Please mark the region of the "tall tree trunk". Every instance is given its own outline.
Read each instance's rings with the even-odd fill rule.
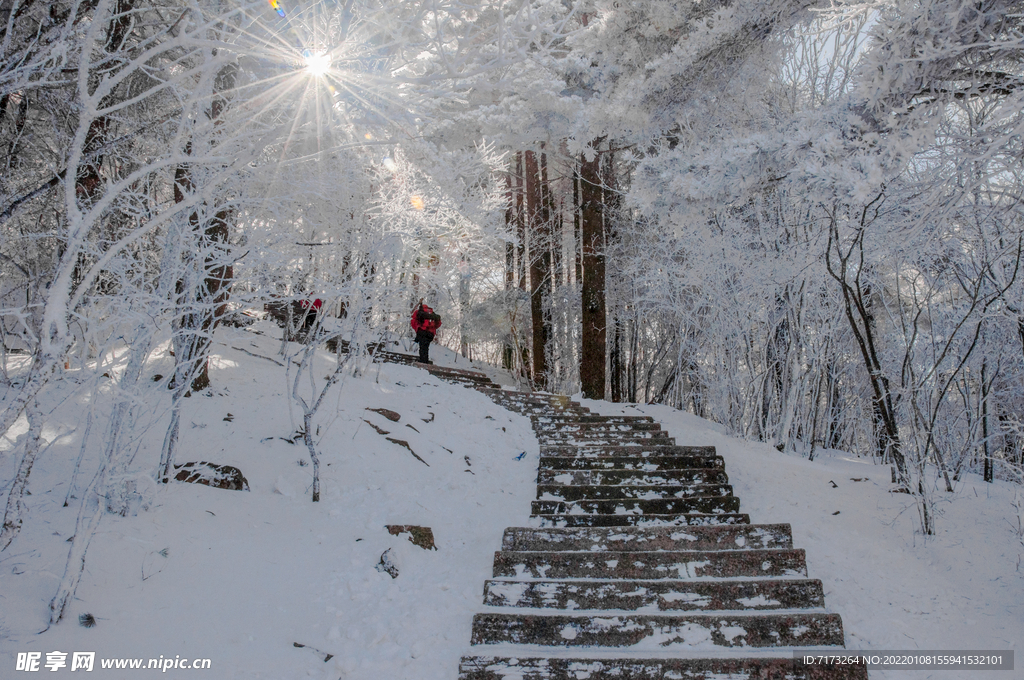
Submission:
[[[515,286],[515,247],[514,238],[516,234],[516,218],[515,205],[517,200],[513,182],[513,176],[511,172],[506,176],[507,197],[507,206],[505,218],[507,234],[509,239],[506,243],[504,288],[506,305],[512,305],[512,292]],[[504,343],[502,354],[502,365],[505,370],[512,371],[514,364],[514,349],[512,338],[508,337]]]
[[[850,248],[844,254],[839,236],[837,223],[833,220],[830,226],[829,242],[826,254],[826,268],[831,277],[839,283],[844,300],[844,310],[850,327],[862,356],[873,394],[872,404],[879,440],[880,455],[894,463],[902,476],[906,477],[907,467],[902,451],[894,400],[888,379],[883,372],[877,349],[877,340],[874,320],[871,310],[871,289],[861,283],[863,268],[863,230],[859,232]],[[855,271],[851,271],[851,258],[855,253],[857,257]],[[930,524],[929,517],[923,517],[923,524]]]
[[[542,199],[541,178],[537,155],[530,150],[524,153],[524,165],[526,188],[526,206],[529,229],[530,292],[531,305],[533,381],[536,389],[547,390],[547,348],[550,331],[549,317],[545,309],[550,300],[551,276],[550,230],[545,218],[545,212]]]
[[[611,401],[618,403],[623,402],[623,390],[622,386],[623,380],[622,339],[623,334],[621,320],[616,312],[613,324],[612,331],[611,348],[609,354],[609,382]],[[615,295],[612,299],[617,301]]]
[[[581,285],[583,277],[582,262],[582,256],[583,252],[581,227],[582,223],[582,213],[580,189],[580,171],[579,166],[574,164],[573,171],[573,244],[575,281],[577,286]]]
[[[547,154],[542,152],[540,156],[542,215],[548,236],[548,282],[546,286],[546,295],[544,323],[546,327],[546,346],[551,359],[548,369],[550,378],[549,385],[563,385],[564,351],[568,344],[562,332],[562,305],[556,304],[556,296],[564,284],[562,248],[563,244],[562,219],[560,211],[557,211],[549,179]]]
[[[517,248],[517,269],[518,285],[521,291],[526,291],[528,282],[526,265],[527,253],[526,243],[527,235],[524,182],[524,165],[523,152],[517,152],[515,176],[516,182],[516,200]],[[528,342],[524,342],[519,348],[518,356],[520,377],[529,381],[530,367],[530,356]]]
[[[26,408],[26,414],[29,426],[28,432],[24,434],[25,442],[21,459],[14,479],[9,491],[0,536],[0,551],[5,550],[19,533],[23,524],[25,508],[23,497],[26,491],[30,474],[40,448],[43,419],[37,402],[34,398]]]
[[[171,421],[163,443],[158,478],[165,483],[169,480],[180,423],[180,400],[192,390],[199,391],[209,387],[208,359],[213,333],[226,310],[234,268],[227,261],[227,248],[233,211],[221,207],[204,224],[199,212],[194,210],[189,216],[185,252],[181,253],[184,263],[174,263],[184,267],[184,276],[174,284],[177,310],[172,336],[175,358]],[[222,123],[221,116],[228,102],[225,94],[234,89],[238,67],[230,62],[220,70],[214,80],[213,96],[208,115],[215,125]],[[190,165],[184,162],[175,169],[174,198],[176,203],[182,202],[195,188]],[[191,261],[197,252],[204,254],[202,263]],[[192,141],[186,144],[185,155],[192,155]]]
[[[517,253],[518,270],[517,272],[520,290],[526,290],[527,286],[526,259],[526,222],[524,201],[525,197],[524,188],[524,181],[523,152],[517,152],[516,157],[516,168],[515,173],[516,187],[515,191],[516,199],[516,206],[515,210],[518,242]]]
[[[203,261],[192,266],[201,268],[201,279],[194,284],[188,281],[187,276],[178,283],[179,302],[185,308],[178,321],[179,332],[175,334],[175,357],[179,368],[174,379],[189,381],[192,391],[200,391],[209,387],[208,359],[213,333],[224,313],[229,299],[233,268],[227,261],[227,248],[233,211],[222,207],[204,221],[197,210],[189,215],[189,224],[193,238],[193,251],[184,253],[186,258],[192,257],[194,252],[203,253]],[[222,122],[221,115],[229,102],[225,95],[234,89],[238,68],[233,64],[226,64],[218,73],[214,80],[213,100],[207,115],[217,126]],[[195,189],[191,169],[186,163],[176,169],[174,194],[176,203],[185,200],[186,195]],[[186,145],[186,155],[192,155],[192,142]]]
[[[459,292],[460,326],[460,349],[461,355],[465,358],[469,359],[468,320],[470,309],[470,293],[471,273],[469,257],[464,255],[460,267]]]
[[[626,386],[626,400],[631,403],[638,403],[638,395],[640,360],[640,343],[639,324],[636,318],[631,318],[629,322],[630,352],[627,365]],[[657,363],[653,361],[645,383],[645,400],[649,395],[652,385],[651,379]]]
[[[612,263],[611,272],[608,276],[611,302],[608,306],[609,321],[612,326],[612,345],[609,358],[609,385],[612,401],[618,403],[623,401],[625,397],[626,364],[624,316],[628,303],[624,290],[625,286],[619,269]],[[620,237],[618,228],[620,203],[617,182],[614,151],[610,149],[602,155],[601,167],[603,179],[605,236],[605,260],[617,254]]]
[[[830,449],[841,449],[841,413],[840,404],[841,396],[839,382],[836,375],[835,359],[830,357],[825,367],[826,389],[827,398],[825,411],[826,423],[826,429],[824,447]]]
[[[600,169],[600,156],[597,149],[603,139],[594,140],[591,151],[584,153],[581,159],[580,186],[580,210],[582,265],[582,344],[580,362],[580,378],[583,395],[588,398],[603,399],[605,394],[606,332],[604,208]]]
[[[987,363],[983,358],[981,369],[981,415],[983,440],[983,480],[990,483],[994,481],[993,466],[991,455],[990,456],[988,401],[989,387],[987,381]]]

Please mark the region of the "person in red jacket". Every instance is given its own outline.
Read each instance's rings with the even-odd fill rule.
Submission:
[[[303,323],[303,329],[306,331],[312,329],[315,324],[322,307],[322,300],[318,298],[311,301],[308,299],[303,299],[299,301],[300,312]]]
[[[424,304],[422,299],[414,310],[410,324],[416,334],[415,340],[419,345],[419,358],[421,363],[432,364],[429,358],[429,346],[436,334],[437,330],[441,324],[441,317],[435,313],[430,307]]]

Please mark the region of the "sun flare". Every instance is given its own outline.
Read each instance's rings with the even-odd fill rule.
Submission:
[[[306,51],[303,56],[306,72],[315,77],[322,77],[327,73],[331,66],[331,58],[329,54],[325,53],[317,53]]]

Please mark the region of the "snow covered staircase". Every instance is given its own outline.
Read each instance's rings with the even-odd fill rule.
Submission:
[[[531,417],[541,446],[537,500],[532,503],[536,527],[508,528],[484,589],[484,612],[474,616],[471,642],[480,654],[462,658],[459,680],[654,680],[664,678],[699,680],[863,680],[868,674],[861,666],[803,666],[793,659],[793,648],[841,652],[844,642],[841,618],[825,611],[821,581],[808,579],[804,551],[794,548],[789,524],[751,525],[731,490],[722,460],[712,447],[679,446],[650,417],[598,416],[562,396],[495,389],[481,384],[479,390],[505,407]],[[731,656],[741,647],[744,657]]]
[[[424,369],[436,377],[449,382],[475,388],[498,389],[501,387],[493,382],[485,374],[475,371],[456,369],[429,364],[420,363],[418,356],[388,351],[374,347],[374,358],[378,361],[408,365]]]

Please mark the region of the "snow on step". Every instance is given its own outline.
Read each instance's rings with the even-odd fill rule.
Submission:
[[[686,468],[670,470],[659,470],[655,472],[616,469],[575,471],[539,470],[538,485],[622,486],[641,485],[668,485],[688,483],[693,484],[728,484],[728,477],[724,470],[709,468]]]
[[[587,431],[579,432],[538,432],[536,436],[542,445],[551,446],[579,444],[585,446],[639,446],[648,444],[663,445],[675,445],[674,439],[668,437],[667,432],[659,430],[635,430],[628,432],[603,432],[599,431],[591,432]]]
[[[560,422],[546,422],[547,419],[537,418],[533,424],[534,430],[540,433],[569,433],[573,432],[588,433],[594,433],[599,432],[628,434],[647,431],[660,431],[661,427],[659,423],[637,422],[620,423],[612,422],[585,422],[578,419],[565,419]]]
[[[575,417],[567,415],[557,414],[544,416],[538,416],[535,421],[535,426],[543,426],[559,424],[586,424],[590,423],[603,424],[629,424],[636,423],[657,424],[651,416],[609,416],[594,414]]]
[[[534,515],[541,527],[636,527],[659,526],[696,526],[749,524],[749,516],[740,513],[705,514],[699,513],[672,514],[628,514],[621,515],[567,514],[546,514]]]
[[[571,501],[628,498],[633,499],[680,498],[700,496],[732,496],[732,485],[713,484],[664,485],[538,485],[538,500],[558,500]]]
[[[542,456],[593,457],[611,456],[616,457],[686,456],[697,458],[716,458],[717,454],[714,447],[681,446],[671,442],[662,442],[646,441],[641,443],[624,445],[618,444],[599,444],[583,443],[578,445],[568,444],[541,444],[540,451]]]
[[[791,527],[787,524],[770,524],[754,525],[746,524],[729,526],[703,526],[686,529],[662,526],[638,528],[542,528],[516,527],[505,529],[501,549],[509,551],[598,551],[613,550],[620,551],[697,550],[792,549]]]
[[[493,577],[549,579],[582,578],[595,579],[663,579],[754,577],[790,577],[807,575],[804,549],[789,549],[785,550],[681,551],[611,551],[601,552],[579,551],[499,551],[494,554]]]
[[[748,611],[819,608],[825,606],[821,581],[808,579],[792,580],[763,579],[747,581],[725,581],[635,580],[597,581],[577,580],[555,581],[517,580],[489,580],[485,583],[484,604],[493,607],[514,607],[571,610],[612,610],[657,612],[712,611]]]
[[[658,651],[708,650],[720,647],[842,646],[844,642],[841,618],[836,614],[792,612],[783,614],[686,614],[664,615],[643,614],[569,615],[565,614],[533,615],[490,613],[476,614],[473,619],[471,645],[500,644],[527,644],[560,647],[627,647],[633,650]]]
[[[867,680],[868,676],[865,666],[851,665],[837,665],[804,667],[792,658],[665,658],[644,659],[630,658],[599,659],[577,658],[542,658],[474,656],[464,658],[460,665],[459,680],[592,680],[851,680]]]
[[[676,470],[689,468],[716,469],[724,469],[724,460],[719,456],[661,455],[634,456],[622,455],[547,455],[542,449],[540,461],[540,470],[599,470],[642,471],[651,472],[665,470]]]
[[[739,498],[732,496],[716,496],[714,497],[698,497],[663,499],[628,499],[584,500],[569,502],[540,500],[531,502],[532,514],[645,514],[702,513],[734,513],[739,511]]]

